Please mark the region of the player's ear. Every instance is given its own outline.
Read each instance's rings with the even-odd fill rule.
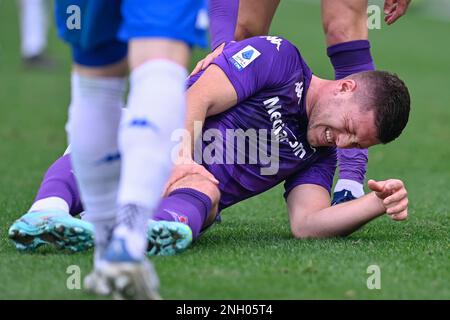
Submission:
[[[339,81],[339,85],[338,85],[340,93],[345,93],[354,92],[356,89],[357,85],[355,80],[351,79],[343,79]]]

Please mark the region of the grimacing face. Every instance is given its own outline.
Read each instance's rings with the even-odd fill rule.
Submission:
[[[309,121],[307,134],[308,142],[314,147],[362,148],[363,149],[381,143],[377,138],[377,129],[375,123],[374,110],[366,111],[358,104],[352,98],[353,93],[348,92],[343,94],[334,94],[324,95],[318,102],[309,116]]]

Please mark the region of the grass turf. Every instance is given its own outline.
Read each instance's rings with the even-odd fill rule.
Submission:
[[[423,2],[419,2],[407,15],[393,26],[371,31],[370,35],[377,68],[396,71],[409,85],[413,102],[410,122],[403,136],[393,144],[371,148],[368,177],[379,179],[394,177],[403,178],[410,190],[410,219],[403,223],[396,223],[383,216],[346,239],[310,240],[300,241],[291,239],[281,187],[224,211],[224,222],[208,232],[188,251],[176,257],[153,258],[162,282],[162,296],[167,299],[387,299],[450,299],[449,213],[450,147],[449,71],[448,54],[450,46],[447,40],[450,22],[440,21],[421,13]],[[51,73],[25,71],[20,65],[17,14],[14,1],[0,1],[0,264],[0,299],[93,299],[81,290],[68,290],[66,268],[71,265],[80,265],[83,277],[91,268],[92,252],[73,254],[43,247],[33,254],[18,253],[7,239],[7,230],[10,224],[28,208],[46,168],[65,150],[64,126],[69,98],[69,49],[57,40],[53,30],[50,40],[50,52],[60,59],[60,69]],[[332,69],[326,56],[320,21],[319,6],[315,3],[290,0],[282,2],[271,32],[287,37],[298,46],[316,74],[325,77],[332,77]],[[381,269],[381,290],[367,290],[367,266],[377,264]],[[194,61],[205,53],[196,51]]]

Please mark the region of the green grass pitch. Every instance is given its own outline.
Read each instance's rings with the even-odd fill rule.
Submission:
[[[371,31],[370,36],[377,68],[396,72],[408,83],[412,96],[412,112],[409,125],[401,138],[392,144],[371,149],[368,177],[378,179],[394,177],[403,179],[409,189],[410,203],[410,219],[403,223],[396,223],[384,216],[347,238],[339,239],[298,241],[290,236],[287,215],[280,187],[225,211],[222,223],[208,232],[188,251],[176,257],[153,258],[162,281],[162,296],[167,299],[430,299],[450,299],[449,215],[450,193],[450,70],[448,33],[450,29],[450,21],[439,20],[422,12],[423,2],[417,2],[404,17],[393,26]],[[17,13],[14,1],[6,0],[0,2],[0,299],[94,299],[81,290],[67,290],[67,266],[78,265],[84,277],[92,267],[92,252],[73,254],[43,247],[33,254],[18,253],[7,238],[7,229],[13,221],[29,208],[45,169],[64,151],[66,138],[64,127],[69,99],[70,52],[57,38],[53,29],[50,41],[50,52],[61,60],[61,68],[52,73],[26,72],[20,65]],[[332,69],[326,54],[320,19],[319,7],[315,1],[302,2],[290,0],[282,2],[270,33],[285,36],[299,46],[305,58],[317,75],[332,78]],[[381,290],[369,290],[366,285],[368,265],[377,264],[381,269]],[[206,53],[198,51],[194,53],[194,61]]]

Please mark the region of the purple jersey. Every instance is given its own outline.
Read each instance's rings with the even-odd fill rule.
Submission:
[[[213,62],[223,70],[237,92],[238,101],[236,106],[216,116],[210,117],[205,121],[204,130],[213,129],[222,131],[223,142],[214,138],[212,142],[203,142],[203,150],[214,144],[222,143],[224,150],[227,143],[226,129],[256,130],[267,129],[267,138],[270,142],[271,130],[279,143],[279,167],[276,174],[268,175],[261,174],[261,168],[267,166],[259,159],[252,163],[249,154],[245,155],[246,163],[236,164],[237,155],[243,151],[234,146],[234,164],[224,164],[225,160],[218,164],[201,163],[220,181],[221,200],[219,209],[222,209],[267,190],[285,180],[285,197],[295,187],[302,184],[317,184],[330,191],[336,166],[336,148],[312,148],[307,141],[307,130],[308,120],[306,112],[306,94],[311,80],[312,74],[296,47],[281,37],[253,37],[252,38],[227,44],[223,53]]]

